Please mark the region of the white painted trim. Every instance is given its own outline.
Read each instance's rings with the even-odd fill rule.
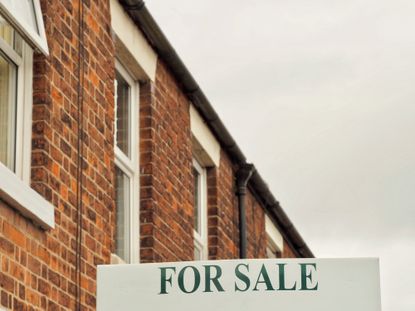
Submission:
[[[204,166],[214,166],[219,167],[220,163],[220,145],[200,115],[192,104],[190,106],[190,117],[191,131],[194,137],[197,141],[200,146],[194,146],[194,152]]]
[[[16,110],[12,112],[15,116],[15,131],[14,135],[15,151],[12,155],[14,158],[14,168],[15,174],[27,184],[29,185],[30,181],[31,148],[32,126],[32,103],[33,99],[32,95],[33,73],[33,49],[24,41],[22,41],[22,56],[19,56],[13,49],[0,39],[0,49],[16,66],[16,73],[17,77],[16,82],[16,90],[10,90],[16,93]]]
[[[33,0],[34,9],[34,13],[36,21],[38,32],[30,26],[22,15],[15,3],[23,0],[0,0],[0,13],[3,13],[5,18],[15,27],[16,27],[23,37],[30,41],[30,43],[40,50],[44,54],[48,57],[49,53],[48,46],[43,21],[41,9],[39,0]]]
[[[7,43],[1,38],[0,39],[0,48],[15,65],[19,66],[22,64],[23,60],[21,56]]]
[[[24,76],[23,81],[24,85],[23,104],[23,113],[21,118],[23,122],[22,127],[22,136],[23,134],[21,145],[22,154],[21,157],[21,178],[25,183],[30,184],[31,170],[31,161],[32,139],[32,123],[33,101],[33,50],[27,45],[23,43],[23,51],[24,63],[23,74]]]
[[[21,180],[11,171],[4,165],[0,162],[0,198],[8,203],[13,207],[20,211],[22,214],[38,223],[43,229],[50,229],[54,228],[54,206],[40,195],[28,185]]]
[[[207,176],[206,169],[201,166],[194,158],[193,160],[193,166],[199,174],[199,181],[198,183],[200,187],[198,191],[201,207],[200,205],[201,226],[201,230],[200,234],[194,229],[194,245],[201,253],[201,260],[208,260],[208,239],[207,216]]]
[[[31,151],[32,125],[32,111],[33,93],[32,89],[33,79],[33,52],[32,48],[23,42],[22,47],[23,65],[18,67],[18,73],[17,85],[18,89],[17,93],[16,130],[16,137],[15,172],[17,176],[23,180],[26,184],[30,185]]]
[[[140,67],[139,71],[143,72],[147,79],[149,79],[154,82],[155,81],[157,62],[157,55],[147,41],[145,37],[120,4],[118,0],[110,0],[111,20],[111,25],[116,37],[125,47],[133,58],[136,65]],[[133,76],[137,79],[144,79],[144,77]],[[134,72],[134,67],[130,72]]]
[[[116,69],[130,86],[130,129],[130,151],[131,155],[129,159],[116,145],[116,137],[114,137],[115,165],[130,178],[130,196],[129,200],[130,204],[130,209],[128,212],[130,233],[129,231],[129,255],[130,253],[129,263],[139,263],[140,253],[139,240],[140,236],[139,225],[139,146],[138,138],[139,130],[139,85],[131,76],[119,61],[116,61]],[[114,108],[116,116],[116,96]],[[116,254],[112,254],[121,260]],[[116,127],[116,118],[115,120],[115,129]],[[117,90],[115,88],[115,95]]]
[[[284,245],[283,241],[284,241],[283,237],[272,221],[267,214],[266,216],[265,214],[265,227],[268,240],[274,247],[277,247],[280,252],[283,252],[283,245]]]

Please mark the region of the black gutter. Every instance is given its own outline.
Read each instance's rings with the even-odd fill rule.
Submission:
[[[212,131],[233,162],[239,167],[246,165],[246,158],[235,141],[222,122],[205,95],[191,74],[146,7],[143,0],[119,0],[124,8],[142,31],[151,45],[159,56],[167,65],[181,85],[182,88],[204,119],[208,126]],[[282,230],[282,235],[293,247],[298,256],[303,257],[315,257],[312,253],[269,189],[267,185],[258,172],[255,172],[251,178],[248,185],[259,195],[265,208]]]

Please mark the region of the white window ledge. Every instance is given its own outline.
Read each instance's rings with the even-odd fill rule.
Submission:
[[[55,221],[54,220],[54,206],[40,195],[27,184],[21,180],[11,171],[0,162],[0,199],[6,202],[39,225],[45,229],[50,229],[54,228]]]

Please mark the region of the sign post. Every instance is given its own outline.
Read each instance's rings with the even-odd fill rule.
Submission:
[[[188,310],[209,311],[222,311],[284,310],[355,311],[381,311],[378,259],[260,259],[256,260],[236,260],[184,262],[130,265],[104,265],[98,267],[97,311],[121,311],[154,310],[184,311]]]

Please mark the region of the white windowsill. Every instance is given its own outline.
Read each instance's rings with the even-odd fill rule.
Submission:
[[[54,206],[40,195],[27,184],[21,180],[11,171],[4,165],[0,162],[0,199],[6,202],[26,216],[45,229],[53,229],[55,224],[54,217]]]

